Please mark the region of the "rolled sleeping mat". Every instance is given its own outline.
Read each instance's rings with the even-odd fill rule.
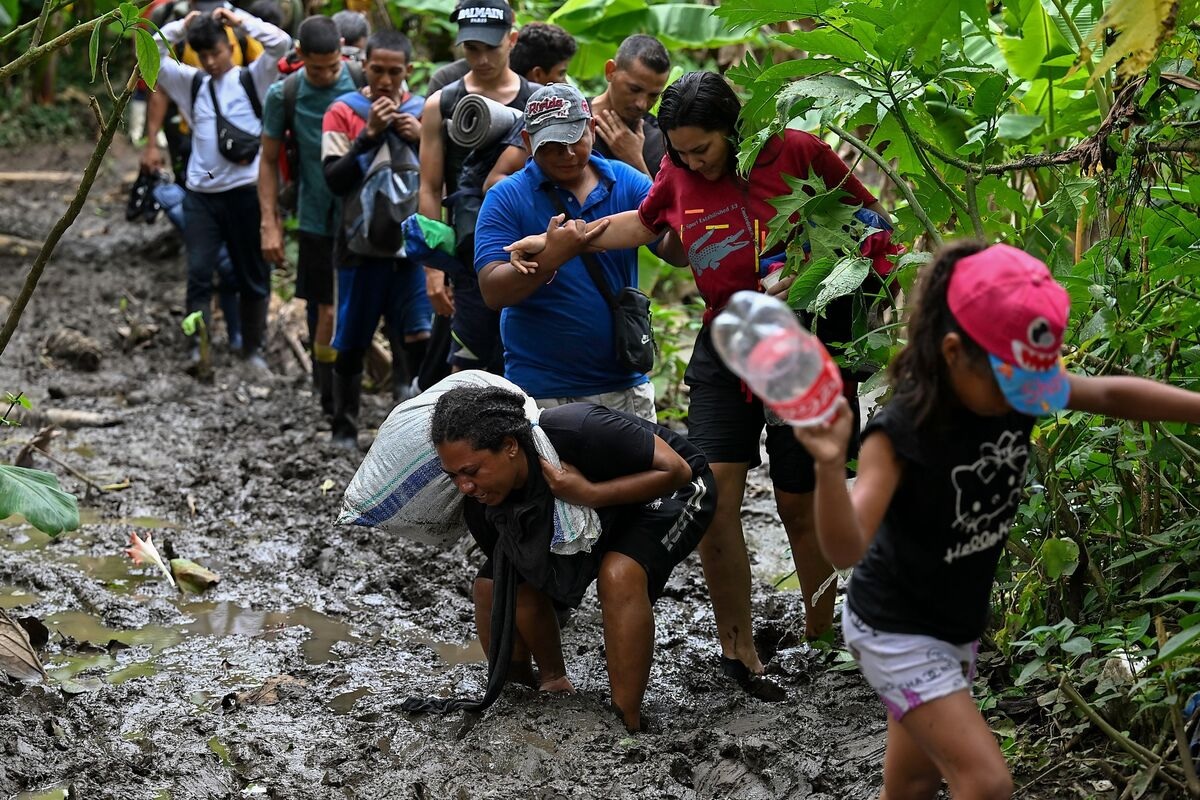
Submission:
[[[500,141],[509,131],[522,112],[477,94],[468,94],[456,104],[452,118],[448,125],[447,133],[450,139],[459,146],[470,149],[480,149],[489,147]]]

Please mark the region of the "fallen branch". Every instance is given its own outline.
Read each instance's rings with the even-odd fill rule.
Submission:
[[[89,194],[105,155],[110,147],[116,131],[123,121],[125,109],[136,88],[140,72],[135,63],[123,92],[117,99],[84,172],[83,177],[73,199],[66,210],[49,232],[31,267],[20,293],[14,303],[0,332],[0,356],[4,352],[59,241],[66,231],[76,220]],[[81,30],[88,32],[93,25],[83,25],[63,36],[71,35]],[[0,83],[9,75],[10,66],[0,69]],[[60,37],[42,47],[49,47],[64,37]],[[112,15],[106,15],[92,23],[105,19]],[[25,56],[35,51],[30,49]]]
[[[31,453],[45,458],[54,464],[65,470],[73,476],[87,485],[90,489],[94,489],[99,492],[104,493],[108,490],[90,477],[80,472],[55,456],[44,450],[36,447],[30,451]]]
[[[0,171],[0,182],[26,182],[49,183],[66,182],[78,178],[78,172],[62,171]]]
[[[313,370],[311,358],[296,335],[290,331],[283,329],[282,334],[289,348],[305,372],[311,374]]]
[[[1109,723],[1081,696],[1064,675],[1060,678],[1059,688],[1084,715],[1088,720],[1118,746],[1146,766],[1160,765],[1164,772],[1158,777],[1181,791],[1187,791],[1187,787],[1182,782],[1165,773],[1168,767],[1159,756],[1119,731]]]

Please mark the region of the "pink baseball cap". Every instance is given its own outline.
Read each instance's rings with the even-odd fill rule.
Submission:
[[[994,375],[1008,403],[1018,412],[1034,416],[1051,414],[1065,407],[1069,396],[1069,383],[1061,359],[1063,335],[1068,320],[1070,302],[1066,291],[1055,280],[1043,262],[1019,249],[1003,244],[996,244],[958,261],[950,280],[947,296],[949,308],[962,329],[987,352]]]

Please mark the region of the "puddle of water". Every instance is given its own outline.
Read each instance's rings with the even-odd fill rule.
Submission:
[[[119,594],[129,594],[151,579],[161,579],[159,572],[149,573],[134,565],[130,559],[123,555],[106,555],[104,556],[81,556],[68,559],[70,563],[76,564],[85,575],[105,584],[107,588]]]
[[[371,694],[370,687],[363,687],[358,689],[340,694],[331,699],[328,704],[335,714],[346,714],[350,712],[357,701],[367,695]]]
[[[421,631],[414,631],[401,636],[405,642],[422,644],[433,650],[447,667],[465,664],[487,663],[487,657],[478,638],[473,638],[464,644],[451,643],[438,640],[428,634]]]
[[[178,643],[182,637],[179,631],[161,626],[149,625],[138,629],[128,630],[111,629],[105,626],[95,616],[85,612],[73,610],[60,612],[47,617],[44,621],[48,628],[79,641],[86,641],[99,646],[104,646],[114,639],[130,646],[149,645],[154,653],[160,652],[165,648]]]
[[[163,518],[148,516],[141,516],[114,518],[106,518],[102,516],[100,509],[92,508],[80,508],[80,526],[100,524],[121,526],[125,525],[133,527],[155,530],[164,529],[178,529],[183,526],[179,523]]]
[[[10,800],[65,800],[68,796],[68,791],[69,783],[60,783],[45,789],[23,792],[14,795]]]
[[[114,685],[118,685],[137,678],[146,677],[157,674],[158,670],[155,663],[148,661],[130,664],[114,672],[107,677],[108,682]]]
[[[96,455],[96,451],[90,446],[86,444],[79,444],[66,449],[86,459],[91,459]]]
[[[222,637],[237,636],[261,636],[268,640],[274,638],[281,630],[292,627],[309,628],[310,636],[302,645],[306,661],[311,664],[325,663],[333,658],[332,648],[340,641],[359,641],[348,625],[306,607],[286,611],[265,611],[243,608],[228,601],[191,603],[180,606],[182,612],[195,619],[183,629],[185,633]]]
[[[22,551],[31,550],[43,547],[52,541],[52,537],[28,525],[24,518],[19,515],[14,515],[4,519],[0,519],[0,528],[7,528],[11,531],[10,536],[0,537],[0,547],[12,551]]]
[[[7,584],[0,584],[0,609],[8,610],[27,605],[32,605],[39,602],[40,598],[35,594],[20,587]]]

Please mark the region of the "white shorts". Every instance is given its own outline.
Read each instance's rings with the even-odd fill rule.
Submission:
[[[845,604],[842,616],[843,638],[867,681],[877,693],[894,719],[898,721],[908,712],[922,704],[964,689],[970,692],[975,675],[978,641],[962,645],[954,645],[926,635],[881,632],[871,628]]]

